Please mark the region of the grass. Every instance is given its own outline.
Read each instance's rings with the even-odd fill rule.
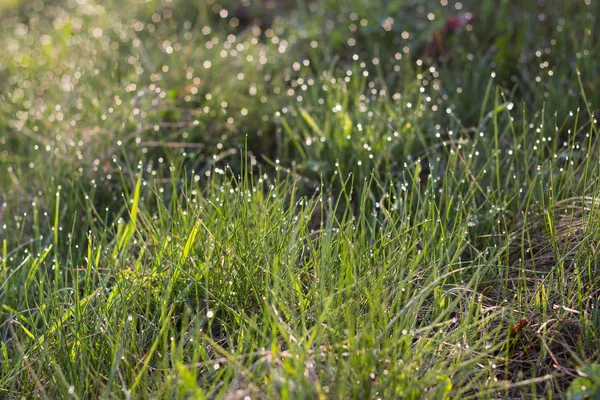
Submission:
[[[595,398],[600,392],[600,331],[598,261],[600,202],[598,122],[598,4],[594,2],[392,1],[179,1],[25,1],[0,4],[0,329],[0,398],[222,398]],[[449,16],[471,11],[474,20],[446,41],[439,58],[422,56]]]

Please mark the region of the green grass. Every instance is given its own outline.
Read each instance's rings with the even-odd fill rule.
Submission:
[[[114,1],[27,0],[0,5],[0,398],[174,398],[181,399],[310,398],[595,398],[600,392],[599,250],[600,224],[599,91],[597,2],[484,1],[440,2],[401,0],[291,1]],[[418,56],[451,15],[473,12],[473,22],[448,40],[442,58],[420,62]]]

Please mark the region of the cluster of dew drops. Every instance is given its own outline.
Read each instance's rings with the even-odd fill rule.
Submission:
[[[200,149],[217,162],[233,135],[247,135],[245,124],[253,120],[259,136],[264,127],[281,117],[290,114],[297,119],[297,107],[325,106],[325,110],[335,114],[343,111],[339,102],[330,103],[326,91],[345,91],[353,78],[371,78],[370,72],[385,63],[390,63],[391,70],[402,74],[403,60],[409,55],[414,34],[399,27],[399,21],[391,15],[376,21],[351,10],[334,18],[326,18],[318,36],[301,39],[302,34],[287,32],[281,20],[270,27],[252,26],[241,31],[240,20],[218,3],[211,5],[212,14],[222,20],[221,27],[198,26],[189,20],[175,21],[173,8],[165,7],[143,20],[132,13],[84,0],[68,0],[58,5],[34,0],[26,22],[15,16],[10,23],[12,34],[3,36],[1,40],[7,56],[0,58],[0,73],[7,76],[3,89],[1,112],[14,132],[33,139],[27,152],[45,154],[58,160],[75,160],[79,174],[89,169],[91,186],[113,180],[120,167],[120,148],[132,140],[142,153],[148,152],[147,142],[160,141],[165,125],[156,111],[166,104],[174,85],[178,85],[176,95],[185,103],[198,103],[191,118],[168,131],[174,141],[199,140],[192,129],[213,120],[222,121],[223,130],[217,134],[213,149]],[[347,35],[345,43],[350,50],[360,46],[360,32],[375,28],[382,32],[396,31],[397,52],[385,61],[378,57],[363,59],[357,53],[351,56],[356,68],[339,72],[336,76],[315,76],[309,57],[297,58],[293,51],[305,40],[309,48],[318,51],[329,30],[339,29],[342,24]],[[361,142],[361,149],[372,159],[375,145],[359,135],[377,111],[372,105],[379,98],[390,97],[407,109],[414,108],[413,103],[399,92],[390,93],[374,79],[370,79],[365,93],[359,95],[357,109],[366,115],[365,121],[356,121],[352,129]],[[426,112],[453,113],[453,105],[447,105],[448,94],[440,92],[440,72],[432,65],[416,76],[424,100],[414,112],[421,117]],[[555,72],[547,58],[557,42],[553,38],[547,46],[536,51],[540,72],[535,81],[543,84],[543,76],[552,77]],[[457,11],[463,10],[463,3],[440,0],[441,6]],[[433,21],[441,17],[419,5],[416,11]],[[396,126],[381,138],[389,142],[399,139]],[[183,156],[193,158],[199,154],[183,146],[180,151]],[[319,14],[321,5],[313,1],[308,7],[311,13]],[[304,145],[327,140],[322,137],[307,137]],[[3,145],[0,156],[8,160],[10,150]],[[226,167],[203,172],[225,175]],[[157,170],[150,164],[144,169],[151,175],[157,175]],[[576,54],[578,58],[590,56],[590,52],[584,49]],[[554,158],[570,159],[568,153],[554,154]],[[559,20],[556,31],[564,30],[565,20]],[[25,167],[36,169],[36,156]],[[167,161],[160,156],[154,163],[161,165]],[[438,136],[444,127],[437,123],[435,127]],[[115,92],[115,70],[120,72]],[[223,71],[231,75],[230,79],[222,79]],[[5,167],[11,173],[14,167],[10,162]],[[3,134],[0,144],[7,144],[7,137]],[[280,97],[291,99],[281,106]],[[546,16],[541,14],[536,17],[542,22]],[[531,125],[530,129],[544,129]]]

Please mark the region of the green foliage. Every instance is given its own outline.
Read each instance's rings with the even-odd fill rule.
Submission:
[[[371,0],[317,1],[191,0],[107,1],[35,0],[0,5],[0,398],[400,398],[413,399],[559,397],[594,398],[598,391],[598,313],[599,175],[597,114],[598,106],[598,2],[482,1],[443,2]],[[450,16],[471,11],[474,20],[450,35],[444,30]],[[444,52],[435,58],[424,53],[441,40]]]

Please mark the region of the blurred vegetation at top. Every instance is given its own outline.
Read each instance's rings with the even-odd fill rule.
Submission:
[[[447,1],[433,2],[377,0],[316,1],[296,0],[272,1],[233,0],[229,1],[37,1],[5,2],[1,13],[0,104],[2,198],[6,201],[26,202],[46,192],[44,186],[75,185],[103,188],[96,201],[110,206],[113,189],[120,186],[116,171],[142,156],[158,166],[183,163],[190,173],[207,172],[214,165],[238,164],[238,151],[246,147],[257,163],[272,164],[276,160],[311,180],[331,180],[336,171],[353,172],[358,183],[374,169],[381,176],[400,173],[405,163],[436,156],[432,146],[453,131],[478,132],[491,120],[482,118],[492,107],[496,84],[505,103],[517,106],[515,123],[550,129],[557,125],[560,137],[567,137],[568,117],[584,106],[575,71],[580,71],[589,104],[598,104],[600,72],[595,61],[598,55],[597,28],[598,3],[589,1]],[[472,19],[453,34],[438,35],[449,17],[467,13]],[[419,61],[430,42],[443,41],[441,54]],[[17,177],[28,185],[7,185]]]

